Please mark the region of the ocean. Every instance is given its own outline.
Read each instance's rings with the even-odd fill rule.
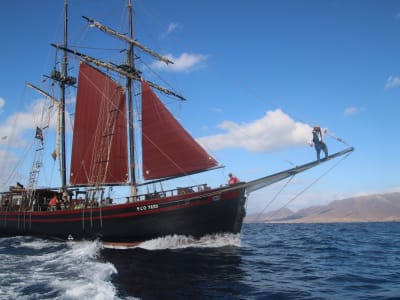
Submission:
[[[245,224],[240,235],[224,234],[204,237],[200,241],[181,236],[171,236],[145,242],[135,247],[122,249],[106,247],[97,241],[61,242],[26,237],[0,238],[0,299],[289,299],[400,299],[400,223],[340,223],[334,224]]]

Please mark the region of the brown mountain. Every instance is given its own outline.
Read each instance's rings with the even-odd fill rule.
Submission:
[[[378,194],[344,199],[334,201],[327,205],[321,206],[315,206],[303,209],[293,212],[286,208],[260,215],[254,214],[246,217],[244,222],[251,223],[255,222],[262,223],[315,223],[319,222],[323,223],[328,222],[367,222],[390,221],[400,221],[400,193],[391,193],[389,194]]]
[[[266,213],[260,214],[252,214],[245,217],[245,222],[248,223],[259,223],[268,222],[272,220],[283,220],[288,218],[294,214],[294,212],[287,208],[281,208],[281,209],[274,211]]]

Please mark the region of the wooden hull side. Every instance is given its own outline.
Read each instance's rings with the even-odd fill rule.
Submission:
[[[88,239],[99,239],[112,242],[125,241],[141,241],[174,234],[198,237],[209,234],[225,232],[232,233],[240,232],[245,212],[245,187],[238,186],[237,188],[224,188],[177,196],[97,208],[90,208],[74,210],[66,209],[53,212],[0,212],[0,236],[9,236],[26,235],[56,238],[66,240],[71,237],[75,240]]]

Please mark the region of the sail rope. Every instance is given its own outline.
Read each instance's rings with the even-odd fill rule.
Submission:
[[[189,175],[178,163],[163,150],[156,144],[146,135],[142,133],[142,134],[157,150],[164,155],[165,158],[169,161],[179,170],[184,174],[185,174],[195,183],[194,177]]]
[[[288,205],[298,198],[308,190],[319,181],[329,173],[348,157],[351,153],[351,152],[344,156],[339,160],[331,167],[314,180],[302,190],[293,197],[286,202],[282,207],[277,210],[276,210],[268,217],[271,218],[280,210],[287,207]]]
[[[176,93],[178,93],[172,86],[172,85],[160,76],[159,73],[155,72],[153,68],[142,59],[140,58],[142,57],[138,57],[137,60],[140,61],[141,65],[143,65],[149,73],[150,73],[161,82],[171,90]],[[177,101],[176,98],[168,94],[165,94],[165,97],[171,99],[173,99],[173,103]],[[180,99],[178,102],[182,102]],[[168,65],[165,67],[168,68]]]
[[[324,133],[329,137],[336,140],[337,141],[344,144],[344,145],[349,146],[350,146],[346,141],[341,138],[337,137],[333,134],[332,134],[327,131]]]
[[[275,200],[281,193],[292,180],[294,178],[294,174],[293,176],[291,176],[276,194],[271,199],[263,209],[256,217],[255,220],[258,220],[260,217],[264,212]]]

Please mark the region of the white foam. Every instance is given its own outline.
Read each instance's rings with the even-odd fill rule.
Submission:
[[[22,240],[19,244],[20,247],[22,247],[34,249],[42,249],[46,247],[46,246],[48,247],[53,245],[51,242],[43,240],[39,240],[27,241]]]
[[[108,262],[103,262],[97,259],[99,253],[103,246],[99,241],[88,241],[61,243],[52,241],[31,239],[30,238],[19,237],[1,241],[3,249],[0,259],[2,263],[0,267],[0,299],[34,299],[47,298],[70,299],[118,299],[116,287],[111,283],[111,276],[117,273],[115,266]],[[150,250],[196,248],[215,248],[229,246],[241,247],[240,234],[216,234],[197,239],[185,236],[175,235],[159,238],[144,242],[134,247]],[[4,252],[4,248],[15,248],[16,249]]]
[[[176,249],[193,248],[216,248],[228,246],[233,246],[240,247],[241,243],[240,238],[240,234],[230,234],[226,233],[222,234],[207,235],[199,239],[191,237],[179,235],[172,235],[159,238],[143,242],[136,246],[136,247],[149,250]]]
[[[2,262],[0,266],[0,282],[2,282],[0,293],[0,298],[5,297],[11,299],[34,299],[54,297],[61,299],[117,299],[117,292],[111,281],[111,276],[117,273],[116,268],[111,263],[98,261],[97,257],[101,248],[101,243],[84,241],[67,243],[61,244],[56,242],[41,240],[31,240],[23,238],[15,238],[13,244],[17,251],[27,249],[28,255],[8,254],[1,254],[0,258]],[[25,292],[31,288],[37,291],[28,296]],[[34,249],[31,255],[29,249]],[[39,252],[42,248],[43,253]]]

